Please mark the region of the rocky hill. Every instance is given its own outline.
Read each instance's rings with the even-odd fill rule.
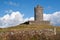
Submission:
[[[4,28],[2,29],[1,27],[0,32],[0,40],[60,40],[60,27],[53,26],[49,25],[16,25],[18,26],[14,26],[9,28]],[[56,28],[56,35],[54,29],[54,28]]]

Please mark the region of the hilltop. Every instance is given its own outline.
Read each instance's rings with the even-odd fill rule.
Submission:
[[[7,28],[1,28],[0,31],[0,39],[2,40],[39,40],[37,39],[41,40],[39,39],[44,40],[54,40],[52,39],[56,40],[54,39],[58,40],[56,39],[60,40],[59,38],[60,36],[59,37],[60,33],[59,35],[60,29],[60,27],[49,25],[40,24],[42,25],[35,24],[37,25],[33,24],[34,25],[30,24],[31,25],[21,24],[23,25],[19,25]],[[58,29],[57,30],[57,34],[55,36],[54,32],[54,28]],[[50,31],[50,29],[51,29],[51,30]],[[29,39],[27,39],[27,38],[28,38]],[[47,38],[49,39],[46,39]]]
[[[27,24],[21,24],[23,25],[19,25],[6,28],[0,28],[0,32],[3,32],[13,30],[29,30],[33,29],[36,30],[47,29],[52,29],[56,28],[58,32],[59,30],[60,32],[60,27],[58,26],[47,25],[41,24],[42,25],[37,24],[36,25],[34,24],[25,25]]]

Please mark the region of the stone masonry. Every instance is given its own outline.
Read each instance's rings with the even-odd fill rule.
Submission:
[[[43,8],[38,5],[36,5],[38,6],[34,8],[34,14],[35,18],[34,16],[35,21],[39,22],[42,21],[43,21],[43,10],[42,12]]]
[[[43,18],[43,8],[41,6],[37,5],[38,6],[34,7],[34,21],[29,21],[29,24],[50,24],[50,21],[44,21]]]

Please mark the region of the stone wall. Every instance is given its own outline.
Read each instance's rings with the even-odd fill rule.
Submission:
[[[33,21],[29,21],[29,24],[42,24],[49,25],[50,23],[50,21],[39,21],[41,22]]]

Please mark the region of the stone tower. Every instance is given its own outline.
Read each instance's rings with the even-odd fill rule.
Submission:
[[[23,24],[28,24],[26,23],[31,24],[40,24],[38,25],[43,24],[50,24],[50,21],[44,21],[43,18],[43,8],[41,6],[37,5],[38,6],[34,7],[34,21],[28,21]]]
[[[41,6],[37,5],[38,6],[34,8],[34,13],[35,11],[34,16],[34,18],[36,22],[44,21],[43,20],[43,8]]]

